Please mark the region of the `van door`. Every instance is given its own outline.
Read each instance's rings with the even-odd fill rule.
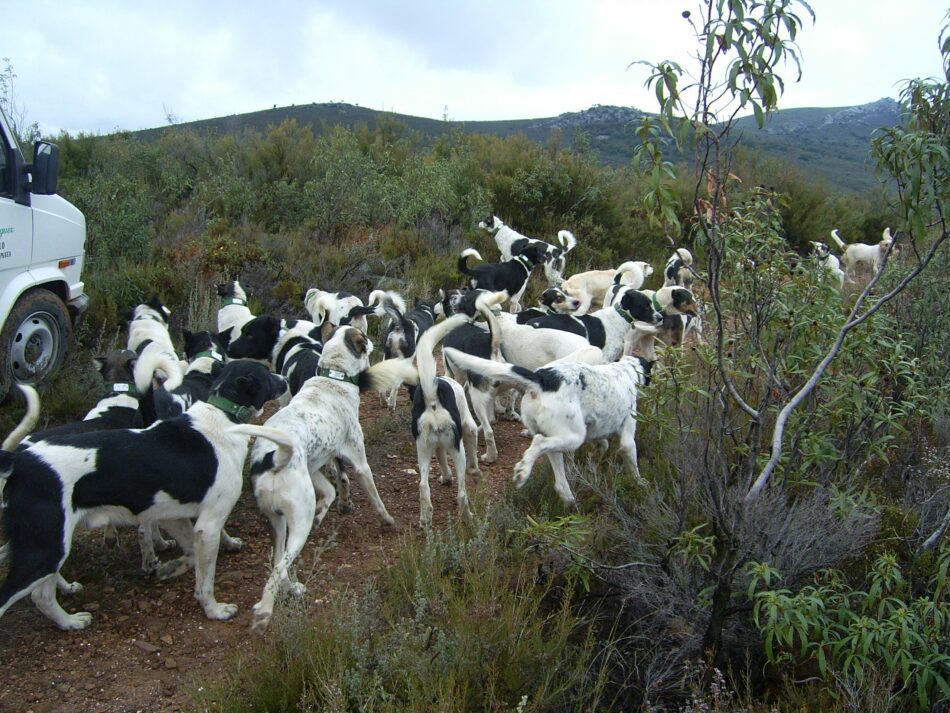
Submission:
[[[31,207],[15,202],[14,197],[17,179],[16,173],[17,165],[14,154],[20,149],[8,139],[5,130],[6,126],[0,126],[0,295],[14,277],[26,270],[31,263],[32,253],[33,220]]]

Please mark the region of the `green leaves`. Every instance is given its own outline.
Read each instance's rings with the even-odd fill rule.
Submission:
[[[769,590],[768,580],[780,576],[766,563],[752,563],[746,568],[750,578],[749,594],[754,599],[753,620],[763,634],[766,655],[773,664],[788,660],[799,665],[813,659],[821,676],[830,682],[839,677],[849,677],[862,686],[874,672],[882,669],[907,692],[914,696],[921,709],[929,709],[940,702],[950,700],[950,685],[946,679],[950,657],[945,651],[944,640],[950,608],[943,600],[942,594],[950,558],[950,547],[944,545],[937,568],[929,583],[929,595],[907,601],[903,575],[895,555],[888,553],[881,555],[874,564],[866,590],[852,589],[846,585],[842,574],[831,571],[822,573],[816,580],[819,584],[806,586],[793,595],[788,589]],[[755,591],[763,581],[767,588]]]

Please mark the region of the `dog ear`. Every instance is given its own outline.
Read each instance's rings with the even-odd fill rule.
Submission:
[[[118,313],[118,315],[123,321],[129,322],[133,320],[134,314],[134,308],[121,308]]]
[[[229,329],[218,333],[214,336],[217,342],[223,351],[227,352],[228,347],[230,343],[232,331]]]
[[[107,367],[108,361],[107,356],[103,355],[93,357],[93,364],[96,369],[100,374],[104,375]]]
[[[344,343],[354,356],[360,358],[368,354],[369,339],[359,329],[353,328],[348,328],[343,338]]]

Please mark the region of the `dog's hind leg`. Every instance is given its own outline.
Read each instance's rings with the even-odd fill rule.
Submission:
[[[326,478],[320,469],[315,469],[310,472],[310,477],[317,502],[315,514],[315,524],[318,526],[326,516],[333,502],[337,497],[337,491],[333,484]],[[347,478],[347,486],[346,493],[349,498],[349,482]],[[352,512],[353,507],[351,502],[348,512]]]
[[[194,527],[190,520],[186,519],[163,520],[163,527],[175,538],[184,553],[179,557],[160,564],[156,571],[157,579],[164,580],[179,576],[193,568],[195,563],[194,548]]]
[[[575,505],[576,501],[567,479],[563,452],[558,451],[546,453],[547,458],[552,468],[554,479],[554,486],[555,490],[565,504],[571,505]]]
[[[55,572],[49,574],[49,567],[27,567],[14,559],[6,579],[0,587],[0,618],[16,602],[33,592],[36,588],[40,587],[46,578],[51,578],[55,576]]]
[[[441,446],[436,449],[436,453],[440,468],[440,476],[439,480],[441,485],[447,485],[451,483],[452,479],[452,472],[449,465],[447,451],[444,446]]]
[[[466,450],[464,448],[454,448],[452,456],[456,469],[457,485],[457,500],[458,510],[461,516],[467,520],[471,520],[472,515],[467,494],[466,481],[467,461]]]
[[[4,543],[0,548],[0,564],[4,563],[9,557],[9,550],[10,548],[9,543]]]
[[[31,593],[31,598],[39,610],[56,624],[62,630],[80,630],[88,627],[92,620],[92,615],[88,612],[78,612],[72,615],[63,610],[56,598],[57,583],[60,578],[59,574],[54,574],[35,587]]]
[[[492,393],[470,386],[469,393],[473,410],[481,428],[486,442],[486,452],[481,456],[481,460],[486,463],[494,463],[498,456],[498,452],[491,423],[493,419],[494,401]]]
[[[477,441],[477,426],[467,407],[463,397],[459,410],[462,416],[462,434],[467,474],[476,477],[481,475],[478,464]]]
[[[417,454],[417,460],[419,468],[419,500],[420,506],[419,523],[421,527],[426,528],[431,527],[433,509],[431,499],[430,487],[428,482],[430,473],[431,460],[435,449],[427,437],[428,433],[422,432],[416,442]],[[440,459],[444,457],[440,452]]]
[[[630,415],[621,427],[620,436],[620,449],[628,471],[639,481],[643,480],[640,474],[638,463],[637,450],[635,439],[636,429],[636,419]]]
[[[352,513],[355,509],[351,496],[351,490],[349,478],[346,474],[342,464],[336,459],[332,459],[325,467],[330,471],[330,475],[335,486],[335,496],[338,502],[338,511],[343,514]]]
[[[254,616],[252,627],[253,631],[262,632],[267,628],[272,615],[276,598],[281,588],[291,584],[292,594],[301,595],[306,591],[304,586],[291,580],[289,574],[290,567],[305,545],[315,519],[316,499],[313,488],[305,488],[284,499],[280,506],[281,516],[269,513],[276,534],[280,531],[286,532],[286,539],[280,548],[280,554],[275,542],[274,566],[265,587],[261,598],[254,606]]]
[[[231,536],[224,530],[222,530],[221,537],[221,548],[227,552],[238,552],[243,548],[244,544],[243,540],[240,538]]]

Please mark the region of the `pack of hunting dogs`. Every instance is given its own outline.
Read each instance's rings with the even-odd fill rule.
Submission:
[[[74,593],[82,586],[60,576],[77,528],[104,528],[108,542],[118,526],[137,526],[144,571],[163,580],[195,569],[195,594],[207,617],[223,621],[234,616],[238,607],[215,599],[215,570],[219,549],[238,550],[243,543],[225,532],[226,522],[241,493],[247,455],[257,505],[272,525],[272,570],[254,607],[253,629],[266,629],[280,593],[302,594],[292,566],[314,525],[319,525],[335,500],[343,513],[351,510],[350,477],[354,476],[383,523],[395,522],[378,494],[366,456],[359,416],[360,392],[377,390],[394,411],[401,386],[409,388],[411,429],[418,456],[420,525],[431,525],[430,466],[435,456],[442,484],[456,480],[459,516],[471,518],[465,480],[498,457],[492,424],[498,411],[521,420],[531,441],[512,473],[516,487],[525,484],[540,457],[552,466],[555,491],[567,505],[575,504],[563,459],[586,442],[618,437],[620,455],[631,474],[639,479],[636,442],[637,396],[657,358],[656,341],[677,345],[690,333],[702,340],[700,309],[691,290],[695,274],[692,255],[684,247],[674,251],[664,267],[662,288],[642,289],[654,268],[641,260],[564,277],[566,262],[577,241],[564,229],[553,243],[525,237],[493,215],[478,225],[494,237],[501,261],[487,264],[473,248],[462,251],[457,265],[467,284],[409,309],[399,293],[374,289],[365,303],[354,294],[310,288],[304,296],[307,320],[253,314],[239,281],[220,284],[216,331],[183,332],[183,357],[169,335],[170,312],[156,297],[127,311],[128,346],[96,359],[105,393],[82,421],[35,432],[41,406],[35,389],[20,386],[28,405],[22,420],[1,445],[0,470],[6,539],[0,553],[9,570],[0,590],[0,615],[26,595],[61,629],[83,629],[93,621],[90,612],[67,613],[57,601],[57,592]],[[884,247],[841,244],[846,269],[868,260],[876,270]],[[521,300],[536,266],[548,281],[537,306],[522,310]],[[385,358],[372,365],[368,319],[379,319]],[[824,245],[815,245],[819,266],[837,279]],[[273,400],[281,407],[260,425],[265,404]],[[441,342],[445,374],[438,375],[435,349]],[[181,554],[163,561],[156,554],[177,545]]]

